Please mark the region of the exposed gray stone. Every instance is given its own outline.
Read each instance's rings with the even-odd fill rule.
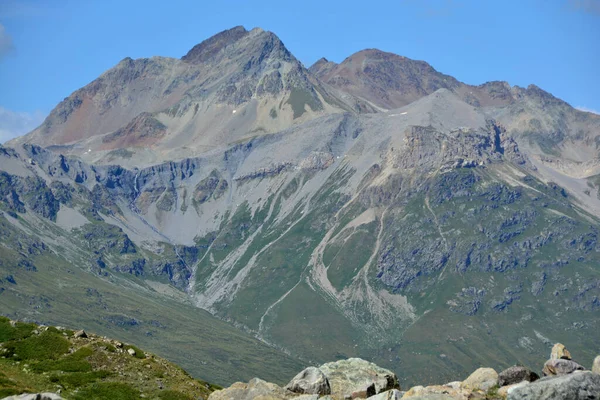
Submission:
[[[479,368],[471,374],[468,378],[463,381],[462,386],[466,388],[473,389],[480,389],[486,391],[494,386],[498,385],[498,373],[494,369],[490,368]]]
[[[571,360],[572,358],[570,353],[563,344],[559,343],[556,343],[553,347],[551,351],[551,354],[550,359],[564,359]]]
[[[508,393],[508,400],[584,400],[595,400],[600,399],[600,375],[588,371],[584,372],[576,372],[568,375],[543,378],[533,383],[516,388]]]
[[[63,398],[57,394],[51,393],[38,393],[36,394],[24,394],[11,396],[3,398],[3,400],[63,400]]]
[[[319,369],[327,376],[331,387],[331,393],[339,397],[351,396],[353,398],[365,398],[386,391],[393,389],[399,389],[398,378],[393,372],[380,367],[373,363],[357,358],[350,358],[350,359],[333,362],[322,365]]]
[[[328,379],[321,370],[315,367],[308,367],[295,376],[284,388],[295,393],[304,394],[311,394],[326,395],[331,394],[331,388]]]
[[[80,330],[74,333],[74,337],[79,338],[86,338],[88,337],[87,333],[83,330]]]
[[[600,356],[597,356],[594,360],[592,368],[591,371],[597,374],[600,374]]]
[[[384,392],[382,392],[373,396],[369,397],[369,399],[376,400],[397,400],[401,399],[406,392],[400,391],[396,389],[392,389]]]
[[[544,364],[543,371],[544,376],[563,375],[572,373],[575,371],[579,370],[581,371],[585,369],[584,367],[577,363],[571,360],[561,359],[551,359]]]
[[[521,366],[513,366],[499,373],[499,386],[505,386],[515,384],[523,381],[527,381],[532,382],[539,379],[539,375],[528,368]]]

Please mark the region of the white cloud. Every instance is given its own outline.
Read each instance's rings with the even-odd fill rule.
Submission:
[[[46,114],[40,111],[28,112],[18,112],[12,111],[0,106],[0,143],[3,143],[18,136],[28,133],[40,125],[43,121],[46,115]]]
[[[12,38],[6,31],[3,25],[1,23],[0,25],[0,61],[6,55],[14,49]]]
[[[600,115],[600,111],[592,109],[587,107],[581,106],[576,106],[575,108],[581,111],[588,112]]]

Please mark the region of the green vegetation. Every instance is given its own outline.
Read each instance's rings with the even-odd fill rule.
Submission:
[[[49,327],[39,327],[33,324],[11,323],[7,318],[1,317],[0,322],[4,340],[0,341],[0,396],[29,392],[54,391],[60,389],[63,397],[77,399],[137,399],[142,395],[149,398],[172,399],[194,399],[200,397],[205,398],[217,387],[194,379],[181,368],[153,355],[147,354],[133,345],[114,346],[112,340],[90,334],[85,338],[68,337],[65,330]],[[127,349],[134,349],[136,353],[135,357],[128,354]]]
[[[290,96],[286,102],[288,104],[292,107],[294,119],[301,117],[306,111],[305,106],[308,105],[313,111],[322,110],[323,106],[319,99],[306,89],[303,89],[294,87],[291,90]]]

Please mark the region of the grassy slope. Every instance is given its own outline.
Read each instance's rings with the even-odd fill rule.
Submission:
[[[45,324],[75,327],[85,326],[89,330],[121,340],[134,342],[182,366],[195,376],[223,385],[240,380],[248,380],[258,375],[266,379],[281,383],[284,377],[291,376],[302,367],[298,361],[268,346],[197,308],[152,291],[143,281],[123,275],[102,276],[74,267],[58,256],[47,253],[30,258],[38,271],[28,271],[10,261],[18,258],[15,252],[0,246],[0,259],[4,262],[0,267],[0,308],[3,314],[14,319],[27,320]],[[10,275],[15,283],[11,283],[6,277]]]
[[[86,338],[76,338],[71,330],[44,327],[22,322],[11,323],[8,318],[0,316],[0,397],[27,392],[61,391],[63,397],[77,399],[137,399],[142,395],[148,398],[156,398],[166,400],[181,400],[205,398],[214,390],[219,388],[205,382],[194,379],[179,367],[161,358],[145,353],[137,347],[94,335],[90,335]],[[136,355],[131,355],[126,351],[132,347]]]

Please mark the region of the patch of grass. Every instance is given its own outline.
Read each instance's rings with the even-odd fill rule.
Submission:
[[[0,398],[2,398],[14,395],[18,395],[22,393],[22,391],[18,389],[10,388],[0,388]]]
[[[75,352],[59,360],[53,361],[43,361],[32,366],[32,370],[36,372],[58,371],[71,372],[87,372],[92,370],[92,367],[90,363],[83,359],[92,355],[93,355],[93,350],[88,347],[83,347]]]
[[[317,99],[306,89],[292,88],[290,95],[286,103],[292,107],[294,119],[301,117],[306,111],[305,106],[308,105],[313,111],[322,110],[323,106],[319,100]]]
[[[36,325],[28,323],[17,322],[13,328],[10,323],[10,319],[3,317],[0,321],[0,342],[22,339],[31,336],[34,329],[36,329]]]
[[[185,395],[185,394],[178,391],[172,390],[168,390],[161,392],[158,397],[162,400],[194,400],[189,396]]]
[[[66,374],[58,375],[53,375],[49,378],[51,382],[58,383],[66,387],[75,388],[79,388],[88,385],[97,381],[97,380],[104,379],[110,376],[112,374],[110,372],[102,370],[97,371],[89,372],[75,372]]]
[[[135,352],[134,358],[135,357],[139,359],[145,359],[146,355],[145,354],[142,350],[137,347],[133,345],[126,345],[124,348],[126,352],[129,349],[133,349]]]
[[[14,341],[7,343],[6,347],[8,355],[12,355],[15,360],[41,360],[56,359],[61,355],[67,353],[69,349],[69,342],[63,336],[52,332],[47,331],[38,335],[32,336],[18,341]]]
[[[76,400],[121,400],[140,399],[140,393],[138,390],[127,384],[110,382],[99,382],[86,389],[82,390],[72,398]]]

